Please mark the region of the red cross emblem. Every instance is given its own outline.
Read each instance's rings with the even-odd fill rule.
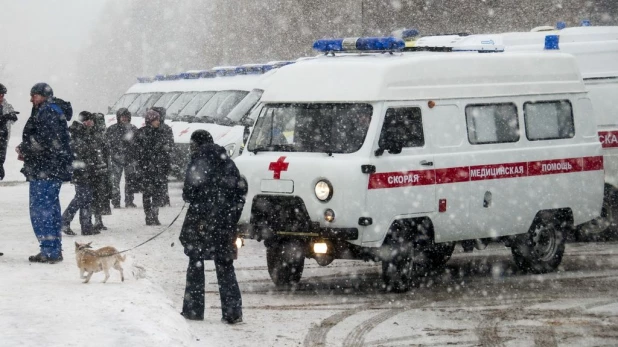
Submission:
[[[111,117],[108,121],[108,123],[114,122],[113,121],[116,119],[112,117],[112,119]]]
[[[283,171],[287,171],[289,164],[284,162],[286,158],[285,156],[281,156],[276,162],[271,162],[268,169],[270,171],[274,171],[273,178],[274,179],[280,179],[281,173]]]
[[[183,136],[182,135],[187,133],[188,132],[190,128],[188,128],[180,132],[179,136]]]

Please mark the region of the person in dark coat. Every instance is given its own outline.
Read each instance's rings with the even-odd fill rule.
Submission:
[[[12,106],[6,101],[4,97],[7,92],[7,88],[2,84],[0,84],[0,181],[4,179],[5,173],[3,165],[5,161],[8,142],[10,135],[10,128],[11,124],[18,120],[16,115],[19,113],[14,111]],[[4,254],[0,252],[0,257]]]
[[[70,228],[70,224],[78,210],[82,235],[91,235],[98,234],[99,231],[94,230],[91,219],[91,207],[93,200],[93,194],[95,179],[99,171],[105,168],[105,163],[99,149],[103,140],[97,137],[95,129],[95,116],[86,110],[79,113],[79,121],[74,121],[69,129],[71,134],[71,146],[75,155],[74,164],[74,169],[72,182],[75,187],[75,195],[74,197],[62,215],[62,231],[68,235],[76,235]]]
[[[196,130],[191,137],[191,159],[187,168],[183,191],[183,199],[190,204],[179,238],[189,261],[186,278],[186,287],[181,315],[190,320],[203,320],[205,305],[205,285],[204,260],[213,260],[217,276],[222,310],[222,322],[231,324],[242,322],[242,300],[233,265],[237,250],[235,244],[237,233],[236,226],[245,203],[246,187],[235,164],[228,156],[224,148],[214,143],[211,135],[206,130]]]
[[[24,127],[21,144],[15,149],[24,161],[22,172],[29,182],[30,198],[30,216],[32,225],[40,246],[40,253],[29,258],[30,262],[56,263],[63,260],[62,254],[61,229],[61,208],[59,198],[60,189],[62,182],[71,180],[72,172],[73,153],[70,144],[70,137],[65,114],[61,108],[52,101],[53,90],[47,83],[36,83],[31,90],[31,101],[33,105],[31,115]]]
[[[98,154],[101,158],[102,163],[93,176],[93,199],[91,211],[94,217],[94,222],[93,229],[99,231],[108,229],[103,223],[102,215],[111,215],[110,201],[112,192],[112,187],[110,173],[110,153],[108,144],[105,138],[106,129],[105,122],[105,116],[101,113],[93,113],[95,120],[94,129]]]
[[[143,205],[146,218],[146,225],[161,225],[158,219],[159,208],[164,200],[167,177],[171,168],[171,149],[166,133],[160,126],[160,116],[156,111],[148,110],[145,116],[145,121],[146,125],[138,130],[136,136],[136,161],[143,193]]]
[[[112,198],[111,197],[113,208],[120,208],[121,199],[120,186],[121,178],[124,170],[125,178],[125,185],[124,189],[125,197],[125,207],[130,208],[137,207],[134,203],[136,163],[132,160],[133,156],[131,154],[135,149],[135,135],[138,129],[131,122],[131,112],[126,108],[121,108],[116,112],[117,123],[109,127],[106,131],[106,138],[111,156],[111,162]]]
[[[4,179],[5,173],[3,166],[6,158],[6,153],[8,145],[8,141],[10,136],[10,128],[12,124],[17,120],[17,116],[18,112],[14,111],[13,107],[5,99],[5,94],[7,93],[7,89],[4,85],[0,84],[0,181]]]
[[[161,124],[160,126],[165,133],[166,137],[173,154],[174,144],[174,137],[172,128],[169,125],[165,124],[166,109],[162,107],[152,107],[152,110],[156,111],[160,116]],[[168,182],[166,179],[165,186],[165,194],[161,207],[166,206],[171,206],[171,202],[169,196],[169,191]]]

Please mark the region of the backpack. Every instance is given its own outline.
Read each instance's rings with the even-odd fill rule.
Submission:
[[[67,122],[71,120],[73,114],[73,110],[70,102],[61,99],[56,97],[52,97],[52,102],[59,106],[64,114],[66,118]]]

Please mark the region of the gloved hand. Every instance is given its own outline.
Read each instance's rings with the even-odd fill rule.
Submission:
[[[5,172],[3,166],[0,166],[0,181],[3,180],[4,176],[5,176]]]

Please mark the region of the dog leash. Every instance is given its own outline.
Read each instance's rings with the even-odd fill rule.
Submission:
[[[133,247],[113,254],[107,255],[105,256],[109,256],[124,253],[135,249],[153,240],[171,228],[171,227],[176,221],[179,218],[186,206],[186,202],[185,202],[182,207],[179,213],[178,214],[166,228],[157,234],[153,236],[145,241]]]

